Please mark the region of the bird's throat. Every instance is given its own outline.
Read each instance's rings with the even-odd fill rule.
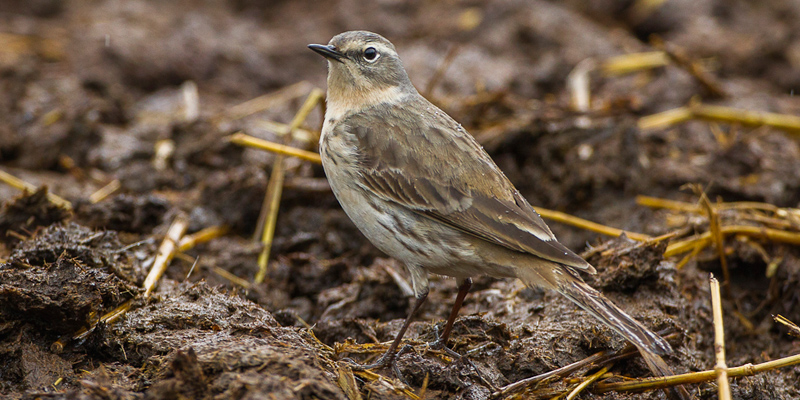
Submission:
[[[326,122],[333,122],[341,120],[349,115],[357,113],[374,106],[385,103],[395,103],[403,100],[405,94],[399,86],[390,86],[383,88],[373,88],[370,90],[361,90],[357,87],[352,86],[345,88],[341,88],[329,81],[326,109]]]

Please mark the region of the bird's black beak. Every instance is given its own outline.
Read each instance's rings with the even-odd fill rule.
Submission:
[[[341,62],[344,55],[335,49],[335,47],[328,45],[313,44],[309,44],[307,47],[314,51],[326,58]]]

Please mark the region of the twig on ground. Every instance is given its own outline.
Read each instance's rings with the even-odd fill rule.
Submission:
[[[609,354],[605,351],[598,352],[584,359],[560,368],[535,376],[521,380],[505,386],[493,392],[490,396],[491,399],[505,398],[516,393],[535,387],[544,381],[557,377],[565,377],[584,367],[605,366],[609,369],[612,364],[640,353],[634,346],[629,344],[628,346],[614,353]],[[662,334],[665,339],[674,339],[677,335],[675,332],[668,335]],[[598,378],[603,377],[601,373]]]
[[[191,275],[196,267],[200,260],[200,257],[196,257],[198,258],[194,258],[191,266],[184,279],[184,280],[188,280]]]
[[[727,94],[715,77],[705,71],[698,62],[691,59],[682,49],[663,41],[659,36],[652,35],[650,42],[653,47],[664,52],[674,64],[685,70],[695,78],[707,91],[711,96],[718,97],[725,97]]]
[[[668,209],[677,211],[697,213],[702,212],[702,207],[696,204],[685,202],[640,195],[636,196],[636,204],[656,209]]]
[[[716,247],[722,270],[724,279],[723,283],[726,288],[726,295],[730,298],[730,274],[728,268],[727,259],[725,255],[724,236],[722,233],[719,215],[712,206],[710,201],[704,192],[703,192],[698,188],[700,195],[701,204],[702,204],[707,213],[709,224],[709,229],[713,240]]]
[[[505,386],[491,394],[490,398],[495,399],[502,398],[521,391],[533,386],[549,378],[559,376],[566,376],[579,369],[587,366],[595,364],[608,353],[605,351],[601,351],[584,359],[557,369],[538,375],[521,380]]]
[[[653,238],[641,233],[632,232],[610,227],[567,214],[562,212],[547,209],[539,207],[534,207],[537,212],[544,218],[580,228],[610,236],[616,237],[620,236],[624,233],[630,239],[638,241],[646,241]]]
[[[336,365],[337,371],[337,382],[349,400],[362,400],[352,369],[344,363],[339,363]]]
[[[781,315],[773,316],[774,321],[783,325],[789,328],[789,335],[791,335],[800,338],[800,326],[799,326],[785,317]]]
[[[792,115],[742,109],[710,105],[699,103],[694,103],[690,105],[639,118],[638,125],[641,130],[664,128],[692,119],[696,119],[715,122],[728,123],[737,123],[742,125],[755,127],[767,126],[800,135],[800,117]]]
[[[587,58],[578,63],[571,71],[567,78],[567,87],[570,93],[572,109],[577,112],[585,113],[590,111],[591,101],[590,74],[596,67],[596,61],[591,58]]]
[[[601,70],[604,74],[609,76],[626,74],[639,71],[652,69],[665,66],[669,64],[669,58],[664,51],[647,52],[630,53],[608,58],[601,65]]]
[[[178,247],[178,251],[184,252],[194,247],[199,244],[204,243],[224,235],[228,232],[228,227],[224,226],[211,226],[189,235],[183,236],[180,241]]]
[[[121,188],[121,182],[117,179],[115,179],[110,182],[101,188],[90,195],[89,199],[92,204],[98,203],[117,191]]]
[[[800,117],[793,115],[733,108],[721,106],[710,105],[699,103],[690,106],[692,112],[695,118],[710,121],[714,121],[728,123],[739,123],[743,125],[756,127],[761,126],[769,126],[778,129],[794,133],[800,133]]]
[[[263,205],[260,221],[263,220],[263,229],[260,233],[260,239],[263,245],[258,261],[259,270],[255,276],[254,282],[258,284],[264,281],[268,272],[268,262],[275,230],[280,200],[282,193],[284,177],[285,177],[284,160],[284,155],[279,154],[274,160],[272,172]],[[313,109],[323,102],[324,98],[324,93],[315,87],[308,96],[306,100],[292,120],[285,138],[287,142],[291,138],[291,134],[293,130],[297,129],[308,116]],[[258,226],[262,226],[260,222]]]
[[[639,119],[637,124],[640,130],[647,130],[668,127],[691,120],[693,116],[692,112],[689,108],[685,106],[642,117]]]
[[[250,282],[237,276],[226,270],[219,267],[214,267],[213,270],[214,273],[236,285],[237,285],[245,289],[249,290],[252,286]]]
[[[800,244],[800,232],[791,231],[799,229],[798,218],[800,210],[793,208],[780,208],[769,203],[749,202],[712,203],[707,200],[703,201],[699,204],[663,199],[645,196],[637,196],[637,204],[653,208],[662,208],[685,213],[704,214],[710,217],[710,231],[699,234],[683,240],[670,243],[665,252],[665,258],[691,251],[691,256],[696,255],[713,241],[717,244],[718,252],[722,247],[719,239],[732,235],[746,236],[766,239],[771,241],[792,244]],[[731,225],[723,225],[721,219],[724,215],[727,220],[733,220],[735,224]],[[741,225],[742,221],[756,222],[760,226]],[[684,264],[692,257],[686,257],[680,261]],[[721,261],[725,257],[720,253]],[[779,227],[784,229],[775,229]]]
[[[8,185],[22,191],[26,191],[30,193],[36,192],[37,188],[36,186],[12,175],[0,169],[0,182],[6,183]],[[47,196],[50,201],[68,210],[72,210],[72,203],[48,191]]]
[[[162,139],[157,141],[154,146],[154,155],[151,162],[154,168],[158,171],[162,171],[166,170],[170,163],[170,160],[174,154],[176,149],[176,144],[174,140],[170,139]]]
[[[60,40],[50,39],[35,35],[25,35],[12,33],[0,32],[0,53],[6,53],[15,55],[30,54],[35,54],[44,58],[57,61],[64,59],[67,53],[64,49],[64,43]]]
[[[274,159],[271,172],[259,217],[257,223],[257,228],[253,235],[261,242],[262,247],[257,260],[258,270],[254,278],[254,283],[260,284],[265,280],[268,273],[268,264],[276,226],[285,173],[284,156],[279,154]]]
[[[148,298],[155,288],[156,285],[165,272],[168,265],[178,250],[178,245],[188,226],[188,221],[184,215],[178,215],[169,228],[167,233],[158,250],[155,260],[151,269],[144,282],[143,286],[145,290],[143,297]]]
[[[662,377],[640,379],[631,381],[608,383],[604,382],[600,382],[595,385],[593,392],[600,394],[612,391],[622,392],[652,390],[670,387],[683,384],[707,382],[716,379],[717,373],[714,369],[705,371]],[[800,364],[800,354],[754,365],[748,364],[733,368],[728,368],[728,377],[751,376],[766,371],[789,366]]]
[[[101,317],[91,328],[82,328],[71,336],[73,340],[79,340],[83,339],[96,328],[99,324],[111,324],[115,322],[126,313],[129,311],[133,303],[134,299],[129,299]],[[61,338],[50,347],[55,352],[60,352],[63,348],[64,343]]]
[[[721,227],[721,233],[725,235],[741,235],[761,238],[777,242],[800,245],[800,232],[797,233],[762,227],[741,225],[734,225],[732,226],[725,226]],[[682,241],[671,243],[667,248],[664,254],[667,257],[693,250],[696,246],[707,246],[711,239],[711,232],[704,233]]]
[[[676,269],[680,270],[681,269],[692,259],[696,257],[702,250],[705,246],[706,245],[700,245],[696,246],[685,256],[676,264]]]
[[[710,287],[714,328],[715,333],[714,338],[714,346],[716,358],[716,364],[714,368],[717,375],[718,393],[720,400],[731,400],[730,388],[728,378],[728,370],[725,358],[724,330],[720,292],[720,285],[718,280],[711,275],[710,278]]]
[[[321,164],[321,159],[318,153],[313,152],[261,139],[247,135],[241,132],[238,132],[228,137],[228,140],[233,143],[240,145],[252,147],[282,155],[297,157],[304,160],[313,162],[317,164]]]
[[[198,119],[200,113],[199,94],[197,85],[194,81],[188,80],[181,85],[181,90],[184,102],[184,121],[189,123],[194,122]]]
[[[424,399],[427,389],[429,383],[430,373],[426,373],[424,380],[419,392],[418,396],[420,399]]]
[[[591,375],[576,387],[567,395],[566,400],[573,400],[586,388],[590,385],[595,382],[603,375],[608,371],[613,364],[611,365],[605,366],[595,373]]]
[[[713,208],[720,211],[729,210],[759,210],[771,212],[780,217],[787,217],[791,214],[800,216],[800,209],[792,208],[781,208],[769,203],[746,201],[732,202],[712,203]],[[701,205],[685,202],[640,195],[636,197],[636,203],[640,205],[652,208],[661,208],[700,214],[705,211]]]

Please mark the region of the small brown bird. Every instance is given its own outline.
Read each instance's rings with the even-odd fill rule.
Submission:
[[[382,251],[405,263],[412,280],[416,303],[390,348],[377,363],[363,367],[373,368],[392,364],[398,346],[414,314],[424,302],[429,290],[428,272],[455,277],[459,282],[459,293],[443,332],[435,346],[446,346],[454,321],[471,284],[471,276],[483,274],[499,278],[520,278],[527,286],[550,288],[564,295],[632,343],[646,356],[665,366],[658,356],[672,351],[666,341],[629,316],[581,279],[579,271],[594,274],[595,268],[558,242],[549,228],[483,149],[462,126],[419,94],[411,82],[393,45],[380,35],[363,30],[338,34],[326,45],[313,44],[308,47],[328,59],[327,107],[320,143],[320,153],[328,180],[343,209],[365,236]]]

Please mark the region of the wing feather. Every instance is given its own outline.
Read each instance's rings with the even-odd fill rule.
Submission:
[[[406,207],[422,215],[449,225],[466,233],[509,249],[534,255],[593,273],[595,269],[580,257],[559,243],[539,215],[519,193],[478,143],[452,119],[422,98],[418,102],[390,109],[370,110],[347,117],[337,128],[347,132],[358,141],[359,161],[362,167],[358,184],[383,199]],[[407,112],[410,108],[418,108],[419,112]],[[435,110],[427,113],[420,110]]]

